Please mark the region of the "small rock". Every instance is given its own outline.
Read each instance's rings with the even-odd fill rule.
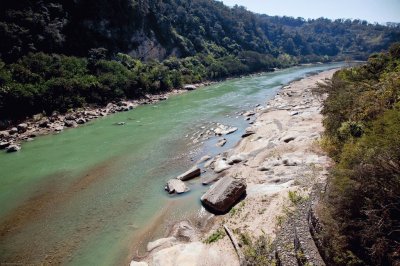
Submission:
[[[57,126],[53,129],[57,132],[59,132],[63,130],[65,128],[62,126]]]
[[[247,117],[255,115],[255,112],[253,111],[248,111],[244,113],[244,114],[242,115]]]
[[[288,158],[286,158],[282,160],[283,165],[286,166],[297,166],[298,164],[298,162]]]
[[[201,175],[201,171],[199,167],[197,166],[195,166],[190,169],[177,177],[175,178],[182,181],[186,181],[192,179]]]
[[[187,90],[195,90],[196,88],[196,86],[195,85],[187,84],[189,85],[185,85],[183,88]]]
[[[120,122],[116,123],[116,125],[122,126],[125,125],[125,122]]]
[[[10,129],[9,132],[10,135],[14,135],[14,134],[18,133],[18,129],[15,127],[14,127]]]
[[[247,129],[246,131],[242,136],[242,138],[244,138],[249,136],[255,134],[255,131]]]
[[[42,119],[39,123],[39,127],[45,128],[46,126],[47,128],[50,122],[47,118]]]
[[[172,179],[168,181],[166,186],[165,189],[169,194],[177,193],[178,194],[184,193],[189,191],[189,189],[185,184],[185,183],[180,180],[176,179]]]
[[[0,149],[4,149],[10,146],[12,144],[9,142],[0,142]]]
[[[290,111],[290,116],[294,116],[299,114],[300,113],[296,111],[292,111],[291,113]]]
[[[10,135],[8,131],[0,131],[0,138],[8,138]]]
[[[26,131],[28,127],[29,126],[25,123],[20,123],[22,124],[17,125],[18,132],[22,133]]]
[[[11,145],[6,148],[6,150],[8,153],[15,152],[16,152],[22,149],[21,148],[19,145],[15,144]]]
[[[232,166],[228,165],[225,159],[220,158],[220,159],[217,160],[214,164],[214,171],[217,173],[219,173],[228,169]]]
[[[78,118],[77,120],[76,118],[76,123],[79,124],[85,124],[87,122],[85,118]]]
[[[241,154],[234,155],[228,158],[227,162],[229,165],[233,165],[234,164],[239,163],[247,159],[248,155],[246,154],[241,153]]]
[[[73,120],[65,120],[64,123],[65,126],[68,127],[76,127],[78,126],[77,122],[76,122]]]
[[[222,147],[226,144],[227,140],[224,138],[222,139],[220,139],[216,144],[217,147]]]
[[[256,169],[259,171],[269,171],[271,168],[267,166],[261,166]]]
[[[202,157],[197,161],[197,164],[199,164],[207,161],[211,159],[212,157],[208,155],[206,155]]]
[[[289,134],[287,135],[283,137],[282,136],[282,140],[286,143],[288,143],[296,139],[296,137],[298,136]]]

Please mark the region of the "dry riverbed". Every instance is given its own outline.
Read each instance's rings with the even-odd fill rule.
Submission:
[[[214,173],[216,177],[228,176],[236,178],[244,178],[247,185],[247,196],[227,214],[212,217],[212,226],[204,233],[200,232],[192,222],[186,221],[176,224],[167,237],[150,243],[147,248],[149,254],[144,258],[135,258],[130,265],[239,265],[239,259],[229,237],[224,232],[224,225],[228,227],[240,242],[241,235],[246,235],[253,239],[263,235],[273,240],[279,230],[282,223],[287,217],[287,213],[293,206],[293,198],[307,198],[313,185],[324,181],[331,161],[319,148],[318,141],[323,131],[321,110],[323,99],[312,93],[312,89],[316,84],[330,78],[337,69],[320,73],[292,83],[282,88],[275,98],[268,102],[265,107],[259,107],[244,114],[245,117],[255,117],[240,142],[232,149],[205,163],[207,168],[214,171],[223,164],[224,170]]]

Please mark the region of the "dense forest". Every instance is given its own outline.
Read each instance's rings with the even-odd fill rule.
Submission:
[[[358,20],[338,20],[332,21],[327,19],[305,20],[301,18],[277,17],[255,14],[239,6],[230,8],[215,0],[170,0],[166,1],[132,0],[99,1],[89,0],[16,1],[5,0],[0,3],[0,119],[5,126],[7,121],[21,119],[39,112],[65,111],[88,104],[102,104],[121,98],[136,98],[148,93],[154,93],[180,87],[184,84],[285,67],[300,63],[353,59],[365,59],[369,53],[385,49],[393,42],[400,39],[400,27],[394,23],[389,27],[371,24]]]
[[[400,42],[391,46],[388,53],[375,54],[370,57],[366,65],[337,71],[329,83],[320,85],[319,89],[329,94],[323,108],[325,132],[323,144],[325,148],[337,163],[332,171],[325,198],[320,211],[324,230],[321,236],[324,244],[325,257],[331,265],[396,265],[400,260],[400,144]]]

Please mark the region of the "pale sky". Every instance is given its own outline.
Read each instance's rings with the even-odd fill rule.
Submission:
[[[221,0],[225,5],[232,6],[236,4],[244,6],[249,10],[258,13],[270,15],[287,16],[309,18],[316,18],[323,17],[333,19],[342,18],[359,19],[366,20],[372,23],[376,22],[380,23],[391,22],[400,22],[400,0]]]

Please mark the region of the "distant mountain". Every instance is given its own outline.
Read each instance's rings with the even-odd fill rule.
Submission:
[[[237,54],[242,51],[252,51],[271,55],[275,57],[288,55],[297,57],[301,62],[316,61],[326,58],[342,59],[346,58],[365,59],[368,54],[388,48],[389,44],[400,39],[400,28],[397,23],[389,27],[369,24],[365,21],[355,20],[338,20],[332,21],[327,19],[305,20],[301,18],[277,17],[255,14],[240,6],[228,7],[221,2],[210,0],[87,0],[52,0],[48,1],[14,0],[2,0],[0,4],[0,57],[7,62],[14,61],[29,52],[59,53],[86,57],[90,49],[102,47],[107,49],[110,56],[123,52],[140,59],[164,59],[170,56],[184,57],[201,53],[218,55]]]

